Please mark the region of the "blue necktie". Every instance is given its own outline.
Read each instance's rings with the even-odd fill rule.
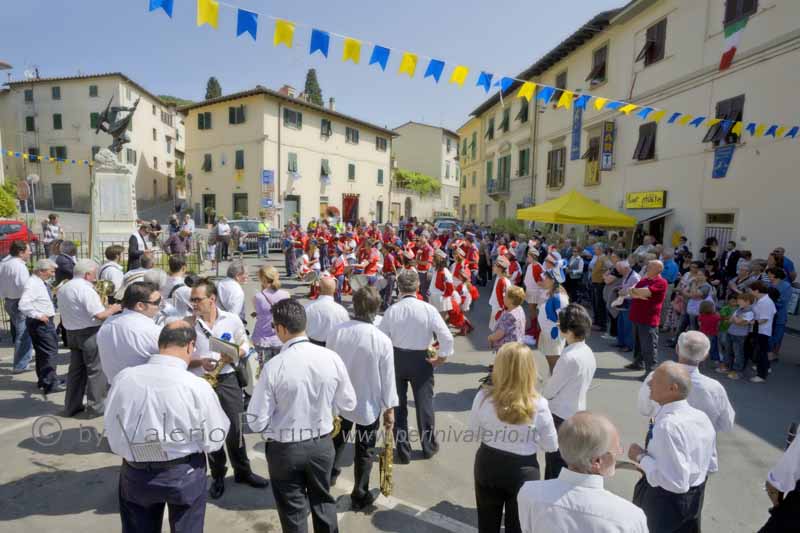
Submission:
[[[654,418],[650,418],[648,426],[648,429],[645,441],[645,450],[647,450],[649,446],[649,444],[653,437],[654,422]]]

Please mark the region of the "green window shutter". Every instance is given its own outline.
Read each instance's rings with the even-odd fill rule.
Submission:
[[[93,129],[97,129],[99,121],[99,113],[94,112],[90,114],[90,128]]]
[[[487,183],[492,180],[493,170],[493,161],[489,160],[491,161],[487,161],[486,166],[486,177]]]
[[[329,161],[326,159],[322,159],[321,162],[321,176],[325,176],[330,177],[331,173],[330,170]]]
[[[26,131],[31,132],[35,131],[35,118],[32,116],[27,116],[26,119]]]
[[[53,128],[57,130],[61,130],[62,128],[62,115],[60,114],[54,114],[53,117]]]
[[[244,150],[237,150],[235,153],[235,168],[236,170],[240,170],[244,169]]]
[[[384,183],[384,174],[383,169],[378,169],[378,172],[377,183],[381,185]]]
[[[199,130],[203,130],[204,128],[204,117],[203,113],[198,113],[198,128]]]
[[[289,153],[288,156],[288,172],[297,172],[297,154],[295,153]]]
[[[207,129],[211,129],[212,127],[212,119],[211,112],[206,112],[205,115],[205,128]]]
[[[350,163],[349,165],[348,163],[348,179],[351,180],[355,180],[356,173],[356,169],[355,164]]]
[[[472,136],[471,151],[471,158],[474,159],[476,158],[477,142],[477,132],[473,132]]]
[[[229,107],[229,124],[236,124],[236,108],[234,107]]]

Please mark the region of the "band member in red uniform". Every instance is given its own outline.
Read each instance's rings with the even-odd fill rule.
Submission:
[[[453,278],[451,273],[447,268],[447,256],[445,252],[441,250],[437,250],[434,256],[435,274],[434,281],[430,286],[428,295],[430,304],[441,314],[443,319],[447,322],[448,313],[453,307],[452,298],[454,291]]]
[[[539,286],[543,276],[544,270],[538,259],[539,254],[538,243],[535,241],[530,241],[527,251],[527,266],[524,278],[524,284],[526,291],[526,301],[529,307],[529,315],[531,318],[531,324],[526,330],[526,334],[530,335],[537,339],[540,331],[538,321],[538,305],[546,303],[547,298],[546,291]]]
[[[382,272],[383,276],[386,281],[386,285],[383,290],[382,311],[385,311],[392,303],[398,267],[398,263],[397,254],[401,253],[400,249],[393,243],[385,243],[384,247],[385,253],[383,259],[383,265]]]
[[[511,285],[519,285],[521,281],[522,277],[522,273],[520,265],[517,260],[515,252],[513,248],[509,248],[506,257],[509,262],[508,275],[509,281]]]
[[[459,248],[454,250],[454,256],[455,262],[452,267],[452,273],[455,280],[459,275],[462,270],[467,269],[467,265],[465,261],[465,255],[463,251]]]
[[[420,282],[420,292],[427,300],[428,291],[430,284],[430,280],[428,276],[429,271],[432,267],[432,265],[434,250],[428,243],[427,237],[424,234],[417,238],[417,249],[416,253],[417,263],[416,267],[419,274]]]
[[[341,304],[342,298],[342,293],[345,281],[345,271],[346,261],[344,252],[341,250],[337,250],[337,255],[333,261],[330,270],[330,275],[337,280],[337,286],[334,298],[336,302]]]
[[[469,309],[473,300],[471,292],[472,287],[469,281],[470,277],[470,271],[466,268],[462,268],[454,278],[454,285],[455,291],[452,300],[452,308],[448,315],[449,323],[459,330],[458,335],[465,336],[475,329],[465,314]]]
[[[365,242],[364,253],[365,258],[360,265],[363,270],[364,275],[368,277],[369,286],[373,286],[377,282],[378,266],[381,259],[381,255],[377,248],[378,240],[372,238]]]
[[[464,249],[466,256],[466,261],[469,269],[472,275],[471,284],[474,286],[477,280],[477,276],[479,265],[479,261],[480,257],[479,248],[475,242],[475,235],[469,232],[466,235]]]
[[[500,317],[505,307],[504,299],[506,290],[510,285],[508,278],[508,274],[509,262],[506,256],[499,255],[494,265],[493,270],[496,277],[489,302],[491,310],[489,329],[494,330],[495,323]]]

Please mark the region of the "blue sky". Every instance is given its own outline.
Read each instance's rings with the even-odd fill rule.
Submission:
[[[287,2],[260,0],[224,0],[229,4],[260,13],[257,42],[246,35],[236,38],[236,11],[220,4],[219,29],[195,26],[196,0],[176,0],[172,20],[161,11],[148,12],[148,0],[4,0],[0,22],[0,60],[14,65],[14,79],[20,79],[25,69],[36,65],[44,77],[115,71],[123,72],[152,92],[197,100],[204,97],[206,81],[212,74],[219,79],[224,94],[248,89],[260,84],[275,90],[286,82],[302,90],[307,69],[316,68],[325,99],[335,96],[338,110],[384,126],[394,127],[412,119],[456,129],[487,95],[475,86],[477,70],[485,69],[498,75],[516,75],[597,13],[624,4],[626,0],[465,0],[448,2],[432,0],[371,1],[363,0],[310,0]],[[332,38],[329,58],[308,55],[310,28],[297,27],[294,49],[272,47],[273,23],[266,14],[387,46],[394,49],[386,72],[366,64],[371,47],[363,46],[361,65],[341,62],[341,39]],[[444,60],[448,65],[438,86],[431,78],[422,79],[427,60],[421,58],[414,80],[396,73],[403,49]],[[469,66],[472,72],[463,89],[447,83],[452,66],[459,63]],[[2,82],[6,81],[5,72],[0,72]]]

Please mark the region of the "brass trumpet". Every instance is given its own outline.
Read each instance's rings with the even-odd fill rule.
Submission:
[[[108,280],[97,280],[94,284],[94,289],[100,297],[101,302],[104,306],[108,304],[108,297],[115,292],[115,287],[112,281]]]
[[[385,496],[390,496],[393,490],[393,457],[394,453],[393,444],[393,436],[391,431],[384,431],[384,448],[379,458],[380,491]]]

